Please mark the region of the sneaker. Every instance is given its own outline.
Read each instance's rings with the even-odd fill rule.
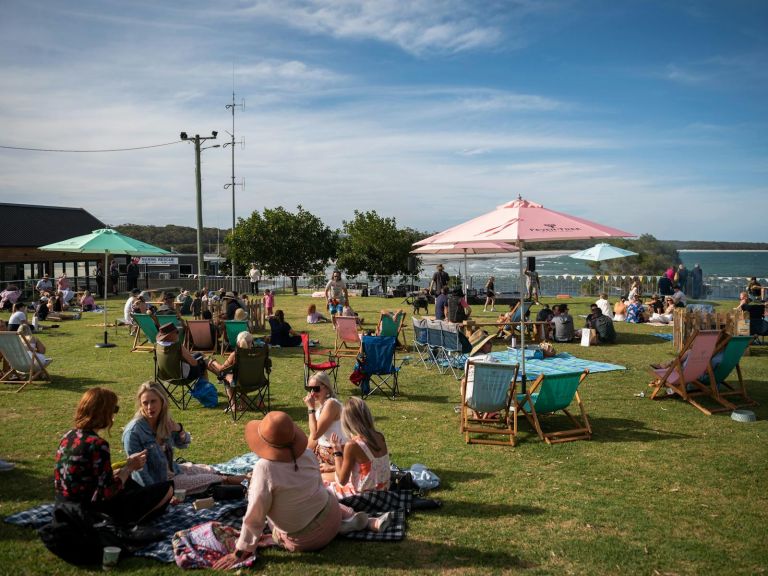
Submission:
[[[356,512],[350,519],[342,520],[339,532],[341,534],[346,534],[350,532],[363,530],[367,526],[369,518],[365,512]]]
[[[384,532],[389,526],[392,520],[392,512],[387,512],[376,518],[372,518],[369,523],[369,530],[375,532]]]
[[[0,472],[3,472],[12,470],[15,468],[15,464],[4,460],[0,460]]]

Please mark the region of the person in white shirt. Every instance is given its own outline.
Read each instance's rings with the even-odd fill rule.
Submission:
[[[595,303],[601,310],[602,314],[612,319],[614,315],[612,307],[607,298],[609,297],[603,292],[599,294],[599,299]]]
[[[126,324],[133,325],[133,320],[131,316],[132,311],[134,303],[137,298],[141,292],[138,288],[132,289],[129,297],[126,301],[124,308],[124,321]]]

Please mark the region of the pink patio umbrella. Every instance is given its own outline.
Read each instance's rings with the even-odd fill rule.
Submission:
[[[415,243],[415,247],[438,243],[443,244],[465,242],[497,241],[513,244],[518,247],[521,292],[523,296],[525,289],[523,254],[525,241],[543,242],[548,241],[578,239],[599,239],[637,236],[631,233],[545,208],[540,204],[528,201],[519,196],[518,199],[499,206],[494,210]],[[521,370],[523,391],[525,388],[525,345],[524,318],[521,314],[520,326],[521,340]]]
[[[497,254],[518,251],[517,247],[509,243],[496,241],[480,241],[478,242],[467,242],[447,243],[437,242],[421,246],[411,251],[414,254],[464,254],[464,270],[465,286],[464,293],[467,294],[468,287],[467,254]]]

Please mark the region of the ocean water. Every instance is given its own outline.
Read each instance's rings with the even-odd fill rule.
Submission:
[[[730,278],[748,278],[756,275],[761,281],[768,280],[768,251],[714,251],[680,250],[679,255],[681,260],[690,271],[697,263],[701,266],[705,277],[712,276]],[[557,256],[537,256],[536,267],[539,274],[544,276],[575,275],[590,275],[595,274],[584,261],[574,259],[566,255]],[[483,259],[468,259],[468,274],[474,278],[486,277],[490,275],[500,276],[517,275],[519,270],[518,258],[515,253],[508,256]],[[447,272],[452,275],[463,274],[464,264],[461,256],[443,255],[439,257],[432,256],[424,260],[424,270],[421,275],[431,275],[437,261],[443,262]]]

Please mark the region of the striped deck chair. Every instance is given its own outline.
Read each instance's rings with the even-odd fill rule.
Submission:
[[[357,319],[354,317],[346,317],[337,315],[334,319],[335,335],[335,342],[333,354],[337,357],[357,357],[360,350],[361,342],[361,338],[357,329]]]
[[[215,353],[217,349],[217,343],[215,335],[216,331],[214,326],[210,320],[187,320],[186,322],[188,337],[188,345],[191,350],[211,353]]]
[[[735,406],[714,392],[710,385],[705,385],[700,381],[706,374],[709,382],[716,382],[712,371],[711,362],[714,352],[721,337],[721,332],[713,329],[708,331],[694,331],[678,355],[667,366],[653,365],[648,369],[655,378],[649,385],[654,389],[650,398],[657,400],[677,396],[683,399],[707,415],[711,415],[713,411],[696,400],[701,397],[709,397],[726,409],[733,410]]]
[[[711,385],[707,374],[700,379],[701,384],[710,386],[713,394],[722,397],[739,397],[743,400],[736,406],[753,406],[759,404],[747,394],[740,366],[740,361],[752,341],[752,336],[733,336],[725,335],[715,349],[711,362],[716,385]],[[738,384],[732,384],[726,381],[735,369]],[[726,407],[714,411],[726,411]]]
[[[514,446],[517,433],[517,420],[511,414],[511,409],[519,365],[502,364],[478,361],[469,359],[466,369],[467,378],[461,382],[461,418],[460,431],[464,436],[465,442],[469,444],[489,444]],[[499,435],[505,435],[509,439],[494,439]]]
[[[35,382],[43,383],[51,381],[45,366],[34,352],[27,341],[20,335],[15,332],[0,332],[0,357],[2,368],[0,368],[0,383],[22,384],[15,392],[20,391],[29,384]]]
[[[403,310],[399,310],[392,312],[385,310],[381,310],[379,322],[376,331],[376,336],[394,336],[397,340],[397,345],[400,350],[405,349],[405,337],[404,332],[405,324],[404,322],[406,314]]]
[[[516,304],[511,313],[509,323],[501,328],[500,332],[503,339],[509,341],[513,335],[514,336],[519,333],[521,317],[526,318],[530,315],[530,310],[534,303],[533,301],[521,301]],[[532,331],[535,323],[529,323],[524,320],[524,329],[526,330],[526,334],[531,338],[533,337]]]
[[[444,374],[448,369],[448,359],[443,344],[443,322],[439,320],[426,319],[426,324],[429,349],[432,359],[440,374]]]
[[[516,394],[515,401],[515,420],[521,413],[525,416],[542,440],[549,444],[585,439],[591,439],[592,430],[586,411],[578,391],[580,385],[589,373],[588,369],[583,372],[577,372],[545,375],[541,373],[525,393]],[[569,429],[551,432],[544,432],[541,425],[542,416],[556,413],[562,411],[575,427]],[[580,411],[581,419],[577,419],[568,409],[575,398]]]
[[[138,328],[135,335],[134,342],[131,352],[138,351],[143,351],[150,352],[154,351],[154,346],[156,342],[156,338],[158,333],[158,327],[152,315],[139,313],[135,313],[131,315],[134,323]]]
[[[224,323],[226,338],[222,335],[220,352],[222,355],[227,348],[227,346],[234,351],[236,345],[237,337],[242,331],[249,332],[248,320],[226,320]]]

